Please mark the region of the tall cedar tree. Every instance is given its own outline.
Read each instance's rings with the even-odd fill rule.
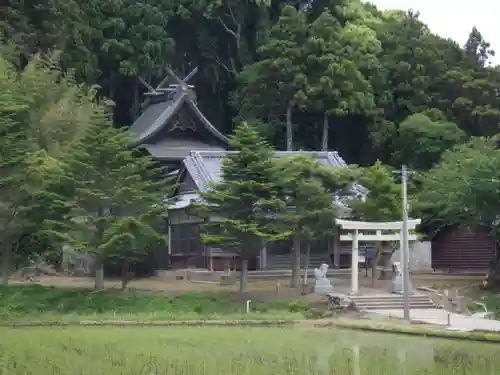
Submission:
[[[74,70],[78,80],[101,85],[103,92],[117,103],[116,118],[121,125],[132,121],[139,106],[139,87],[136,73],[151,82],[159,82],[164,76],[165,59],[169,60],[177,72],[187,72],[194,66],[203,66],[203,74],[198,75],[196,85],[201,108],[214,123],[220,124],[220,130],[232,129],[232,120],[239,107],[230,107],[228,99],[235,95],[236,79],[233,67],[245,69],[267,57],[257,49],[271,41],[268,37],[270,29],[275,26],[283,6],[291,1],[252,0],[188,1],[125,0],[115,1],[34,0],[29,2],[17,0],[0,7],[0,35],[17,45],[25,57],[36,51],[63,50],[62,59],[64,70]],[[374,5],[359,1],[321,0],[309,1],[293,0],[293,5],[302,10],[298,15],[305,15],[308,26],[325,10],[330,11],[348,33],[357,32],[349,41],[360,43],[371,37],[368,32],[358,32],[368,28],[374,30],[382,45],[383,54],[377,55],[380,65],[370,74],[365,72],[375,92],[376,116],[367,115],[340,118],[330,115],[331,128],[335,127],[335,136],[330,146],[346,148],[343,153],[355,162],[364,164],[379,159],[397,166],[390,158],[400,123],[411,114],[434,108],[441,110],[449,121],[454,122],[469,135],[491,136],[497,132],[500,119],[498,96],[500,85],[500,69],[483,64],[490,53],[487,41],[474,29],[463,49],[456,42],[436,36],[418,18],[418,14],[398,11],[378,11]],[[250,88],[240,101],[246,110],[241,113],[245,118],[258,118],[273,125],[279,132],[273,140],[282,147],[286,142],[284,134],[285,111],[273,87],[279,84],[284,87],[294,81],[287,78],[279,80],[264,76],[256,90]],[[294,110],[294,121],[302,126],[294,131],[295,147],[318,147],[303,141],[311,136],[311,128],[301,125],[320,122],[321,109],[310,109],[306,112]],[[280,38],[284,46],[295,44],[292,38]],[[294,46],[280,63],[293,58]],[[16,56],[17,64],[23,67],[26,61]],[[312,80],[316,71],[307,71],[307,78]],[[352,51],[359,53],[357,46],[352,44]],[[349,143],[341,140],[357,140]]]
[[[81,138],[68,156],[68,174],[74,185],[74,197],[69,197],[73,208],[69,228],[59,227],[60,233],[69,233],[62,237],[77,249],[94,253],[97,259],[96,288],[103,288],[103,262],[109,258],[118,259],[125,269],[137,259],[137,255],[144,252],[159,242],[160,236],[157,230],[163,221],[166,214],[163,197],[168,193],[166,181],[158,178],[160,172],[150,157],[142,156],[135,150],[130,148],[131,140],[125,131],[115,129],[102,112],[94,117]],[[118,226],[124,230],[133,229],[125,233],[115,230]]]
[[[243,84],[242,96],[243,100],[241,114],[246,117],[255,113],[253,108],[260,108],[261,116],[266,116],[265,121],[276,124],[281,123],[284,116],[286,127],[286,150],[293,151],[293,125],[292,120],[293,110],[306,104],[307,78],[305,71],[305,59],[303,46],[307,38],[307,26],[305,13],[287,4],[282,10],[280,18],[274,27],[270,29],[267,43],[258,48],[263,60],[247,67],[242,73],[240,77]]]
[[[287,237],[288,233],[280,233],[276,225],[276,219],[286,203],[279,199],[273,160],[274,151],[256,130],[254,126],[244,123],[237,127],[229,142],[231,147],[239,151],[228,154],[222,164],[222,180],[206,192],[201,192],[203,203],[196,206],[195,210],[200,216],[217,219],[208,222],[205,226],[206,232],[202,234],[204,241],[210,245],[220,245],[233,249],[240,254],[241,266],[240,291],[245,293],[248,289],[248,257],[259,250],[263,240],[276,240]]]
[[[291,287],[299,287],[300,271],[301,243],[305,243],[307,248],[306,261],[307,266],[312,241],[324,236],[326,232],[332,232],[332,223],[337,214],[339,206],[334,201],[334,196],[343,196],[347,194],[350,185],[349,172],[346,168],[333,169],[321,165],[311,158],[304,156],[296,156],[277,160],[275,165],[278,170],[281,193],[287,204],[286,212],[282,216],[285,227],[293,236],[293,244],[294,264],[292,270]]]
[[[367,114],[375,108],[374,94],[369,77],[374,73],[378,65],[377,55],[380,50],[380,44],[374,31],[363,25],[350,24],[342,27],[334,16],[326,10],[311,24],[308,40],[304,47],[307,58],[307,68],[309,81],[307,97],[312,109],[321,112],[323,118],[321,150],[328,150],[330,119],[356,114]]]

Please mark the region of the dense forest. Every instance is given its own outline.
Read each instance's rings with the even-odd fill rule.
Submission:
[[[114,120],[117,126],[127,126],[138,116],[143,88],[139,81],[140,76],[151,83],[159,83],[166,75],[165,67],[169,66],[181,76],[197,65],[201,71],[193,79],[201,108],[214,125],[228,134],[241,118],[259,120],[264,133],[278,149],[336,149],[351,163],[370,164],[377,159],[398,167],[404,162],[417,169],[427,169],[438,159],[441,152],[471,136],[485,136],[497,133],[500,119],[499,96],[500,68],[488,66],[487,61],[492,51],[477,29],[471,30],[469,38],[462,46],[433,34],[414,12],[381,11],[358,0],[285,1],[281,0],[104,0],[36,0],[36,4],[13,0],[0,7],[0,32],[7,41],[15,42],[19,50],[19,64],[24,65],[31,54],[53,50],[60,50],[63,69],[73,69],[78,82],[100,85],[100,94],[117,103]]]
[[[500,119],[500,67],[488,63],[494,52],[475,27],[463,45],[437,36],[419,19],[418,12],[382,11],[360,0],[30,0],[11,0],[0,6],[1,55],[0,60],[0,239],[3,275],[7,274],[10,256],[22,259],[21,252],[36,245],[42,253],[55,241],[54,234],[67,243],[72,233],[82,248],[98,248],[127,262],[148,245],[158,243],[156,224],[143,226],[163,208],[151,203],[160,201],[166,190],[148,184],[143,177],[155,169],[151,160],[137,157],[129,147],[125,129],[140,115],[144,81],[155,86],[167,76],[168,67],[182,77],[196,67],[200,69],[190,82],[195,85],[199,106],[214,125],[227,135],[246,120],[278,150],[336,150],[350,163],[365,167],[360,180],[370,190],[374,204],[360,217],[369,220],[385,220],[380,215],[399,202],[398,176],[391,170],[405,164],[411,169],[410,194],[412,215],[423,218],[422,233],[434,233],[444,226],[458,224],[484,227],[500,239],[498,180],[500,169],[498,138]],[[109,100],[115,103],[111,124],[101,104]],[[42,237],[33,235],[45,224],[51,224]],[[302,160],[303,170],[293,170],[300,175],[310,166]],[[492,268],[500,273],[500,256]],[[131,249],[132,253],[123,254],[123,248]],[[285,186],[290,192],[298,186]]]

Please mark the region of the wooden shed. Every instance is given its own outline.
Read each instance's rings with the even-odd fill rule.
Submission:
[[[463,226],[450,226],[440,230],[432,240],[432,269],[451,272],[465,272],[484,271],[488,269],[489,263],[492,259],[495,253],[496,243],[486,230],[473,229]]]

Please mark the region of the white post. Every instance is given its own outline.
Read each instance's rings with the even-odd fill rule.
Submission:
[[[167,232],[168,230],[168,254],[169,256],[172,255],[172,238],[171,240],[172,234],[172,229],[170,223],[168,223]]]
[[[400,261],[401,267],[403,267],[405,259],[404,248],[404,244],[403,246],[404,241],[403,234],[403,228],[401,228],[400,233],[400,238],[399,242],[400,246]],[[402,279],[402,288],[404,288],[404,277],[400,278]]]
[[[357,294],[359,289],[358,285],[359,277],[359,264],[358,266],[359,257],[358,230],[356,229],[353,234],[352,239],[352,248],[351,271],[351,294]]]
[[[260,253],[260,268],[261,270],[265,270],[267,267],[267,245],[265,241],[263,239]]]
[[[409,264],[408,260],[409,256],[409,243],[408,238],[409,234],[408,227],[408,211],[407,188],[407,179],[408,177],[406,165],[402,165],[402,181],[403,209],[402,232],[402,246],[401,250],[402,256],[402,276],[403,283],[404,315],[404,319],[410,321],[410,314],[409,289],[410,285],[409,276]]]
[[[212,252],[212,248],[210,247],[208,247],[208,256],[209,266],[209,270],[212,271],[214,270],[214,260]]]

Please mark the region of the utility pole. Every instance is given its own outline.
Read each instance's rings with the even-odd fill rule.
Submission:
[[[404,319],[410,322],[410,315],[409,290],[410,286],[409,269],[409,247],[408,216],[408,204],[407,191],[408,171],[406,165],[402,165],[402,192],[403,206],[402,229],[402,248],[400,249],[401,253],[402,268],[403,288]]]

